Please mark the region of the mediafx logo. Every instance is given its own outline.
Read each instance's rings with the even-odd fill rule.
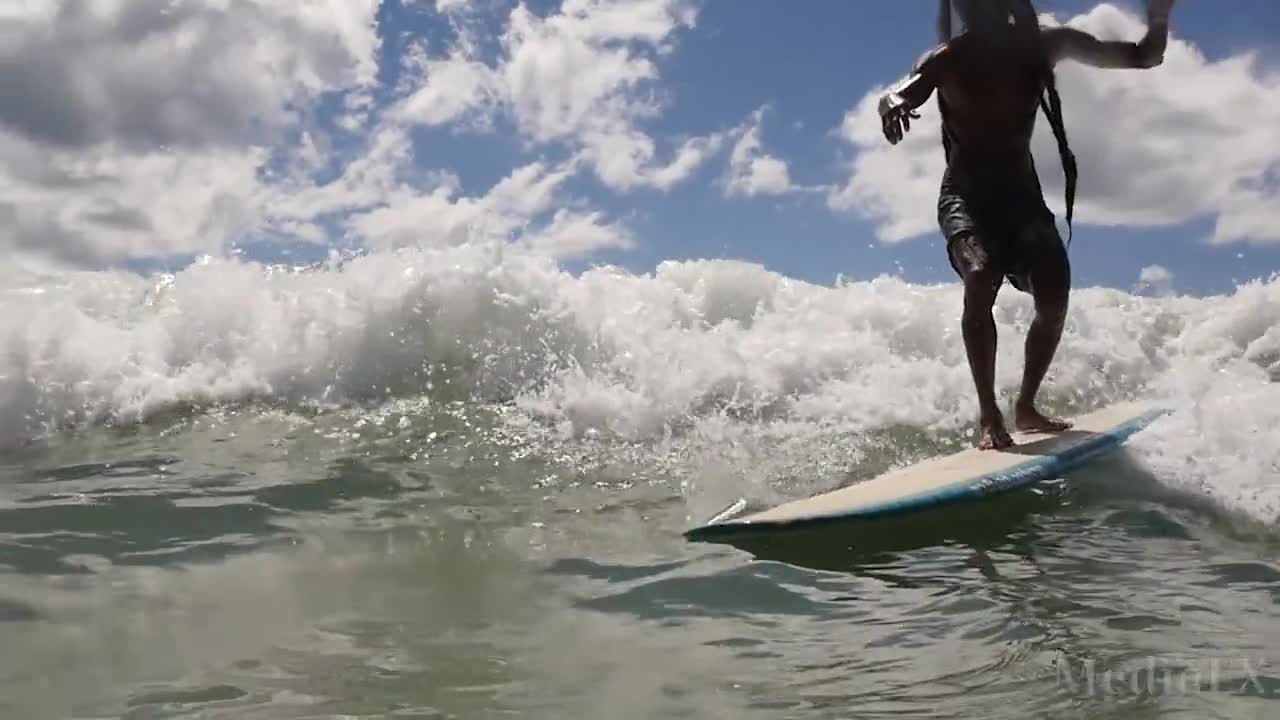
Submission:
[[[1269,667],[1267,658],[1259,656],[1210,657],[1188,658],[1173,656],[1153,656],[1129,659],[1118,667],[1109,667],[1092,658],[1072,658],[1061,654],[1054,663],[1058,686],[1070,694],[1086,697],[1125,695],[1186,695],[1206,693],[1221,693],[1280,699],[1280,677],[1266,674]]]

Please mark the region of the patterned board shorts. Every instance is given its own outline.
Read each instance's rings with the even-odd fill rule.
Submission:
[[[938,203],[938,220],[947,245],[948,256],[953,268],[962,279],[975,273],[992,274],[998,284],[1001,278],[1007,278],[1017,290],[1032,293],[1032,274],[1043,283],[1069,283],[1069,263],[1065,246],[1057,229],[1054,215],[1044,202],[1038,181],[1032,176],[1026,182],[998,191],[962,191],[948,172],[944,176]]]

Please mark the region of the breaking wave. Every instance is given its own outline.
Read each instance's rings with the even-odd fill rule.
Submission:
[[[9,275],[0,291],[0,442],[10,446],[86,425],[144,422],[164,413],[253,401],[319,409],[412,397],[435,403],[455,400],[501,408],[512,423],[567,443],[583,437],[643,444],[694,436],[727,449],[749,432],[834,450],[820,438],[865,436],[894,429],[954,437],[970,431],[975,412],[970,376],[959,334],[960,289],[957,285],[916,286],[891,277],[824,287],[780,276],[756,265],[727,261],[667,262],[648,275],[607,267],[571,275],[549,259],[494,248],[468,247],[369,254],[302,269],[272,267],[237,259],[206,259],[171,275],[146,277],[124,272]],[[1160,398],[1176,411],[1134,445],[1138,454],[1163,480],[1202,491],[1270,523],[1280,510],[1280,279],[1242,285],[1227,297],[1150,297],[1097,288],[1075,291],[1062,345],[1044,390],[1044,403],[1057,412],[1074,412],[1141,395]],[[1004,397],[1017,390],[1023,337],[1033,311],[1028,297],[1003,292],[995,310],[1001,339],[997,382]]]

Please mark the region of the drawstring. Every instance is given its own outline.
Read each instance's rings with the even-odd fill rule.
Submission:
[[[1064,170],[1065,184],[1066,219],[1068,227],[1068,246],[1070,246],[1073,235],[1073,209],[1078,176],[1076,158],[1068,145],[1061,110],[1061,101],[1056,89],[1052,89],[1041,96],[1040,104],[1050,124],[1056,138]],[[1052,69],[1048,70],[1049,87],[1054,88]],[[1049,98],[1046,103],[1045,95]]]
[[[1073,214],[1078,175],[1076,159],[1068,144],[1063,116],[1060,96],[1056,87],[1056,79],[1052,65],[1046,62],[1044,72],[1045,90],[1040,97],[1040,105],[1053,131],[1058,147],[1064,172],[1065,186],[1066,219],[1068,227],[1068,236],[1067,243],[1069,247],[1073,236]],[[1023,0],[1021,18],[1024,22],[1034,22],[1038,34],[1039,22],[1031,0]]]

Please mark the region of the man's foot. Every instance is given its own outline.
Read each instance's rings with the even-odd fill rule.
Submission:
[[[997,420],[992,422],[981,422],[981,438],[977,448],[981,450],[1003,449],[1013,445],[1013,439],[1004,427],[1003,420]]]
[[[1046,432],[1060,432],[1072,428],[1072,422],[1061,418],[1051,418],[1042,414],[1032,406],[1020,406],[1016,409],[1015,420],[1015,425],[1019,431]]]

